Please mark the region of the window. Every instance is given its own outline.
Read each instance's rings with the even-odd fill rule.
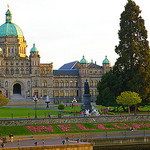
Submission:
[[[60,87],[63,87],[63,81],[60,81]]]
[[[65,87],[68,87],[69,86],[69,82],[67,81],[65,81]]]
[[[90,90],[90,95],[93,96],[93,90]]]
[[[69,95],[69,94],[68,90],[65,90],[65,96],[68,97]]]
[[[70,87],[73,87],[73,81],[70,81]]]
[[[59,86],[59,82],[57,81],[55,81],[54,86],[57,87]]]
[[[78,82],[76,80],[74,83],[75,88],[76,87],[78,87]]]
[[[75,90],[75,96],[78,96],[78,90]]]
[[[5,70],[6,75],[7,74],[9,74],[9,69],[7,67]]]
[[[54,96],[57,97],[59,96],[59,94],[58,90],[55,90],[54,92]]]
[[[45,79],[43,82],[43,86],[42,84],[43,87],[47,87],[47,81]]]
[[[21,74],[24,74],[24,70],[25,69],[21,68]]]
[[[19,70],[20,69],[16,68],[16,74],[19,74]]]
[[[70,96],[73,96],[73,90],[70,90]]]
[[[95,96],[97,96],[97,90],[95,90],[94,93]]]
[[[94,82],[94,86],[98,87],[97,86],[98,83],[96,79]]]
[[[43,90],[43,96],[47,96],[47,91],[45,90]]]
[[[90,86],[93,86],[93,82],[94,81],[90,80]]]
[[[15,74],[14,73],[14,69],[12,67],[11,69],[11,75]]]
[[[64,96],[63,90],[60,90],[60,96]]]

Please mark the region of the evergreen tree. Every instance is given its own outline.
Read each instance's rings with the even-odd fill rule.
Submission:
[[[134,1],[130,0],[128,0],[128,2],[125,7],[125,10],[122,12],[120,20],[120,24],[119,37],[120,41],[118,46],[116,46],[115,51],[119,56],[117,60],[113,69],[113,72],[118,76],[122,76],[122,91],[133,91],[139,93],[140,97],[143,99],[148,100],[149,96],[148,93],[150,93],[150,59],[149,48],[149,44],[147,40],[147,32],[145,28],[144,21],[140,15],[141,11],[140,12],[139,6],[136,5]]]

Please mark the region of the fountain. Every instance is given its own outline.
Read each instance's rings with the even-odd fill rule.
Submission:
[[[46,103],[47,104],[46,108],[49,108],[49,105],[48,104],[50,103],[50,99],[49,96],[46,96],[45,104]]]

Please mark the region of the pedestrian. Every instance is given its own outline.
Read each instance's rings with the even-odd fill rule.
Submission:
[[[51,116],[49,111],[48,114],[49,119]]]
[[[9,134],[10,140],[10,142],[13,142],[13,134],[11,133]]]
[[[74,106],[72,102],[72,104],[72,109]]]
[[[1,143],[1,144],[2,149],[5,145],[5,143]]]
[[[82,111],[81,112],[80,110],[79,115],[82,116]]]

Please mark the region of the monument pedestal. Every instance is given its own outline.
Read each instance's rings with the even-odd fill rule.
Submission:
[[[92,109],[91,102],[91,95],[89,94],[84,94],[83,97],[83,101],[84,105],[82,106],[82,110],[89,110],[87,109],[91,110]]]

